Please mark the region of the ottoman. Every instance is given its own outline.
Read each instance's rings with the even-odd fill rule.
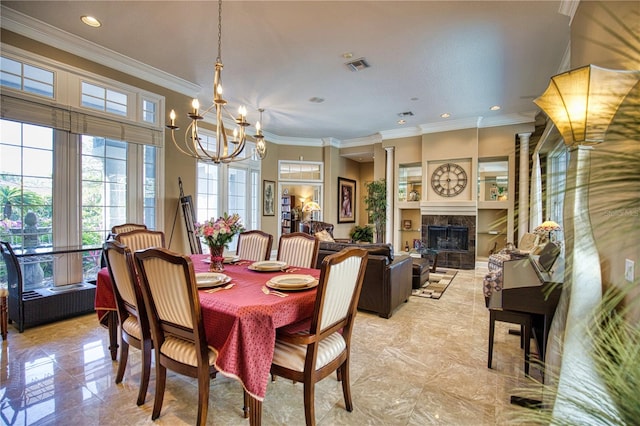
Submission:
[[[423,258],[413,258],[412,273],[412,289],[420,289],[429,278],[429,269],[430,265],[428,260]]]

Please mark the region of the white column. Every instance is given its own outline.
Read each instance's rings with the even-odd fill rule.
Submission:
[[[393,200],[394,192],[394,147],[385,147],[386,155],[386,173],[385,180],[386,178],[387,202],[386,216],[385,239],[385,243],[393,243],[394,239],[393,230],[394,205]]]
[[[519,193],[518,226],[518,237],[517,241],[519,242],[523,235],[529,231],[529,148],[529,144],[531,133],[522,133],[518,134],[520,141]]]

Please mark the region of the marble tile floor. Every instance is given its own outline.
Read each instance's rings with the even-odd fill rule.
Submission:
[[[482,278],[486,272],[486,263],[479,263],[475,270],[460,271],[440,300],[413,297],[388,320],[359,311],[353,335],[351,367],[351,382],[354,410],[350,413],[345,410],[340,383],[331,375],[316,386],[316,417],[318,425],[493,425],[517,422],[519,408],[510,405],[509,400],[515,389],[534,386],[532,380],[523,376],[523,356],[518,337],[507,333],[514,325],[497,322],[493,369],[487,369],[488,314],[482,294]],[[153,370],[145,404],[139,407],[135,405],[140,377],[140,351],[130,348],[128,369],[121,384],[114,383],[118,363],[110,360],[107,330],[99,326],[95,315],[88,315],[25,330],[21,335],[10,325],[8,340],[2,342],[0,369],[0,424],[31,425],[131,425],[155,424],[151,421],[155,383]],[[279,378],[269,384],[263,407],[263,425],[304,425],[302,385]],[[168,372],[167,386],[161,415],[154,423],[159,425],[187,425],[195,423],[197,407],[197,384],[195,380]],[[219,375],[211,382],[208,424],[231,425],[249,425],[242,416],[242,388],[236,381]],[[532,366],[531,375],[539,380],[539,372]]]

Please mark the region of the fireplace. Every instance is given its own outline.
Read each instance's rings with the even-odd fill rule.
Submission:
[[[422,214],[422,233],[421,238],[423,245],[438,252],[438,265],[444,267],[459,269],[473,269],[475,266],[475,254],[476,216],[467,214]]]
[[[446,225],[448,226],[428,226],[428,240],[427,238],[428,248],[439,250],[460,251],[468,251],[468,227],[464,226]]]

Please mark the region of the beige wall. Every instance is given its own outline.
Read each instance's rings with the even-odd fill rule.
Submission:
[[[637,85],[621,106],[609,129],[605,142],[596,146],[591,156],[589,210],[602,268],[604,286],[620,286],[625,283],[624,276],[625,259],[631,259],[636,263],[635,280],[637,284],[640,265],[640,159],[639,153],[640,127],[637,106],[640,101],[640,86]],[[575,68],[590,64],[612,69],[640,70],[640,59],[638,38],[640,34],[640,2],[581,2],[573,21],[571,29],[571,67]],[[637,307],[635,317],[640,320],[640,307]],[[636,300],[640,293],[636,287]]]

